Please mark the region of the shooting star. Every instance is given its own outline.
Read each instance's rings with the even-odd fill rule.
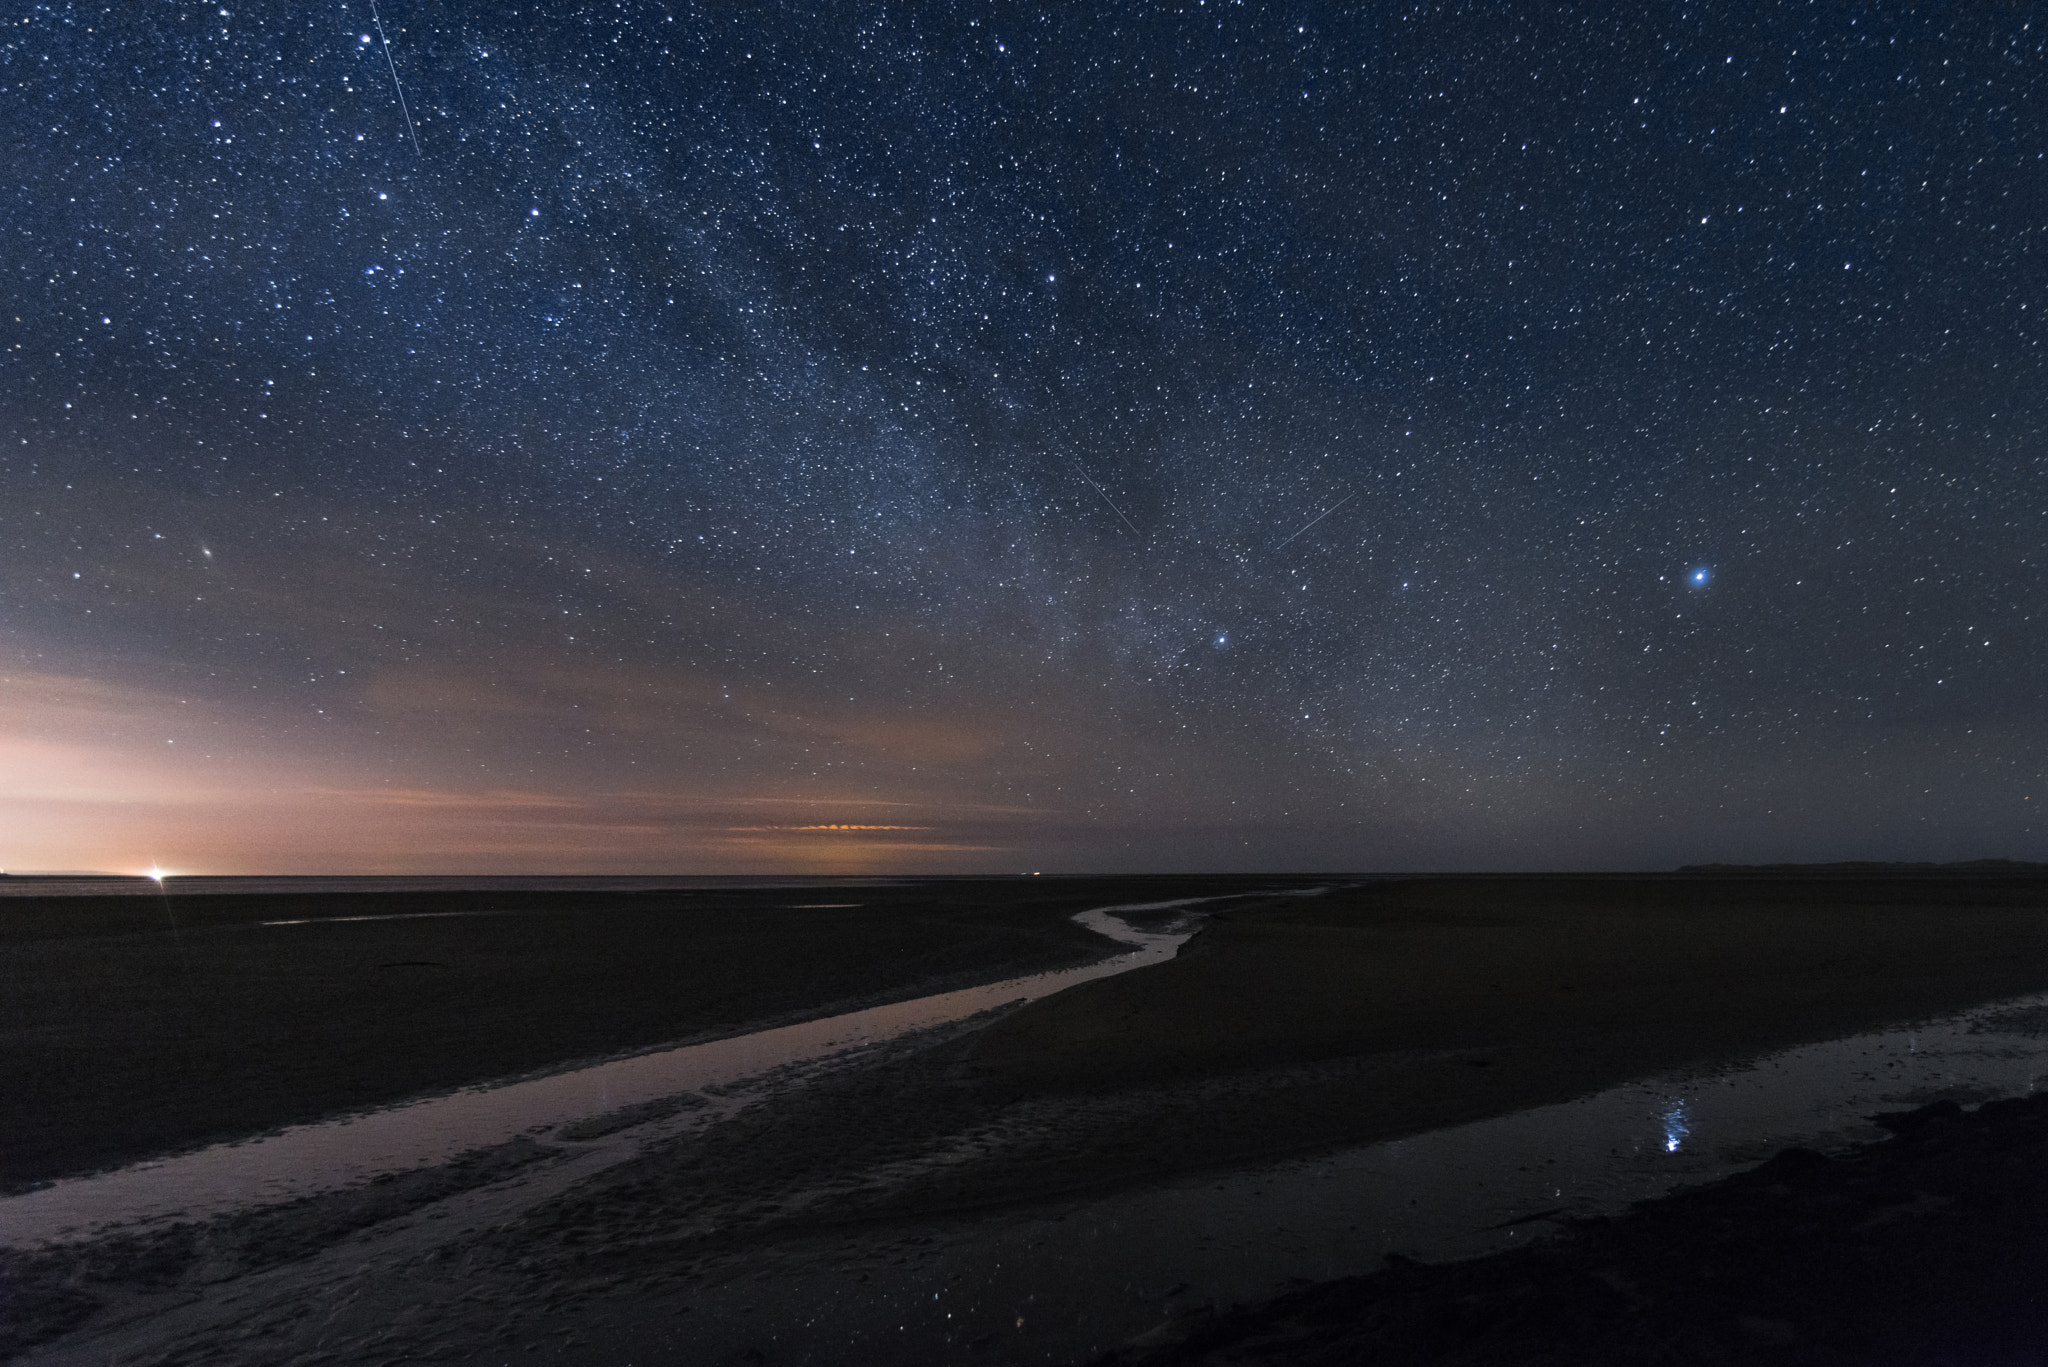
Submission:
[[[1283,548],[1332,513],[1356,497],[1355,490],[1317,515],[1274,548],[1274,553]]]
[[[409,111],[390,50],[389,44],[382,27],[375,0],[371,0],[370,6],[379,38],[393,81],[396,94],[418,157],[423,160],[423,153],[418,142],[416,129],[410,117]]]
[[[1101,486],[1094,481],[1077,461],[1075,467],[1083,479],[1095,490],[1105,503],[1142,541],[1144,536],[1135,525],[1108,496]]]

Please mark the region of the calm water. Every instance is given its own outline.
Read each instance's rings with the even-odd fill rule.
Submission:
[[[1177,1314],[1268,1297],[1297,1279],[1323,1280],[1374,1269],[1389,1251],[1431,1260],[1470,1255],[1525,1242],[1556,1227],[1538,1213],[1607,1214],[1675,1187],[1728,1175],[1794,1143],[1825,1148],[1882,1136],[1866,1117],[1947,1096],[1966,1101],[2029,1093],[2048,1081],[2048,994],[1983,1008],[1951,1019],[1792,1049],[1737,1068],[1639,1081],[1572,1102],[1301,1161],[1200,1178],[1015,1215],[905,1227],[893,1244],[851,1268],[829,1240],[791,1249],[774,1277],[695,1288],[686,1327],[603,1345],[606,1351],[702,1356],[759,1349],[773,1362],[852,1365],[875,1361],[1073,1362],[1145,1332]]]

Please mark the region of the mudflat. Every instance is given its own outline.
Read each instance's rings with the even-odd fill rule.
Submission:
[[[771,1361],[828,1290],[838,1316],[879,1336],[812,1345],[810,1361],[856,1361],[898,1332],[904,1262],[965,1268],[996,1231],[1050,1209],[1079,1232],[1093,1194],[1499,1115],[1658,1072],[1718,1063],[2048,989],[2048,881],[2036,876],[1766,876],[1726,874],[1649,877],[1429,878],[1351,883],[1314,896],[1225,902],[1176,959],[912,1038],[809,1077],[691,1111],[704,1121],[652,1131],[568,1128],[465,1170],[410,1178],[396,1219],[360,1193],[132,1241],[22,1256],[0,1271],[49,1307],[26,1334],[58,1362],[171,1360],[188,1351],[228,1361],[420,1359],[578,1364],[650,1359]],[[977,963],[1100,950],[1054,923],[1075,907],[1229,893],[1228,883],[1058,884],[991,900],[999,885],[934,884],[839,944],[954,944],[918,918],[977,926],[1007,948]],[[1045,1304],[929,1327],[932,1360],[1045,1361],[1039,1325],[1068,1308]],[[542,993],[550,1017],[582,1021],[611,980],[591,972]],[[473,929],[480,919],[385,924]],[[842,982],[821,966],[808,982]],[[790,970],[780,958],[756,982]]]
[[[2040,1233],[2048,1205],[2048,1095],[1992,1101],[1969,1113],[1949,1101],[1879,1119],[1895,1137],[1832,1156],[1791,1148],[1751,1171],[1644,1204],[1619,1218],[1574,1222],[1555,1240],[1489,1257],[1432,1266],[1400,1258],[1381,1269],[1189,1323],[1160,1342],[1111,1352],[1094,1367],[1213,1367],[1250,1361],[1318,1367],[1367,1361],[1392,1367],[1552,1367],[1588,1363],[1715,1363],[1778,1367],[1972,1367],[2039,1362],[2048,1339],[2048,1243]]]
[[[480,892],[64,898],[10,897],[0,901],[0,1140],[0,1190],[469,1083],[678,1040],[704,1037],[1088,961],[1118,948],[1067,919],[1083,907],[1215,891],[1218,879],[1005,880],[677,892]]]
[[[964,1050],[979,1083],[996,1095],[1106,1095],[1144,1086],[1199,1098],[1200,1123],[1167,1125],[1141,1144],[1114,1143],[1116,1168],[1237,1160],[1395,1136],[1569,1098],[1647,1074],[1745,1057],[2048,988],[2048,880],[2038,876],[1801,876],[1735,874],[1423,879],[1378,882],[1219,914],[1168,964],[1082,986],[1024,1007],[980,1032]],[[1222,1082],[1264,1075],[1271,1085],[1233,1089]]]

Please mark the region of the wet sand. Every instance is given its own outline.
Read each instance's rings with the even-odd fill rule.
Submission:
[[[1992,1101],[1971,1112],[1948,1102],[1880,1118],[1896,1137],[1833,1156],[1791,1148],[1749,1172],[1644,1204],[1622,1218],[1580,1222],[1555,1240],[1500,1255],[1437,1266],[1401,1259],[1370,1275],[1342,1279],[1186,1325],[1097,1359],[1094,1367],[1208,1367],[1253,1362],[1322,1367],[1366,1361],[1391,1367],[1621,1363],[1825,1364],[1862,1367],[2020,1367],[2048,1356],[2048,1095]]]
[[[169,1220],[202,1221],[257,1206],[280,1204],[447,1162],[543,1132],[574,1141],[650,1126],[708,1093],[838,1062],[888,1041],[1061,991],[1082,981],[1134,970],[1171,958],[1189,934],[1183,923],[1152,931],[1137,928],[1115,913],[1146,917],[1206,900],[1178,899],[1165,903],[1089,909],[1071,919],[1124,950],[1094,962],[736,1034],[727,1038],[644,1051],[520,1079],[475,1086],[91,1174],[0,1197],[0,1247],[32,1247],[52,1242],[90,1240],[116,1229],[131,1235]]]
[[[999,880],[662,892],[490,890],[239,895],[219,893],[92,897],[0,898],[0,1136],[0,1191],[468,1084],[633,1050],[722,1035],[1090,961],[1116,948],[1068,920],[1084,906],[1212,893],[1245,883],[1213,879]]]
[[[1356,889],[1314,902],[1276,900],[1224,914],[1174,961],[892,1046],[855,1065],[723,1101],[638,1143],[631,1128],[594,1142],[624,1145],[599,1165],[561,1136],[540,1136],[545,1155],[411,1215],[364,1224],[272,1213],[296,1233],[251,1239],[232,1220],[122,1259],[94,1249],[13,1260],[6,1276],[73,1330],[33,1362],[310,1361],[618,1362],[634,1352],[693,1361],[695,1307],[753,1285],[763,1321],[805,1314],[777,1291],[857,1299],[889,1269],[947,1257],[941,1231],[1065,1212],[1042,1230],[1053,1255],[1087,1258],[1083,1227],[1094,1195],[1502,1114],[1664,1069],[1730,1058],[2048,988],[2048,887],[2034,879],[1693,880],[1433,880]],[[1015,1361],[999,1333],[968,1346],[983,1361]],[[872,1342],[831,1361],[897,1361]]]
[[[1317,900],[1218,915],[1170,965],[1040,1001],[982,1032],[966,1060],[982,1086],[1001,1096],[1114,1094],[1135,1087],[1206,1083],[1278,1069],[1291,1079],[1237,1101],[1220,1097],[1169,1129],[1171,1144],[1109,1139],[1091,1164],[1135,1172],[1183,1163],[1238,1162],[1449,1125],[1580,1095],[1636,1077],[1942,1014],[2048,986],[2048,881],[2036,877],[1952,878],[1620,877],[1439,879],[1367,884]],[[1354,1085],[1364,1067],[1375,1083]]]

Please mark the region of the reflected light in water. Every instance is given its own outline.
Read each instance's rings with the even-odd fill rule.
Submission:
[[[1667,1153],[1678,1153],[1690,1132],[1687,1111],[1687,1103],[1683,1098],[1672,1101],[1662,1116],[1664,1132],[1664,1148]]]

